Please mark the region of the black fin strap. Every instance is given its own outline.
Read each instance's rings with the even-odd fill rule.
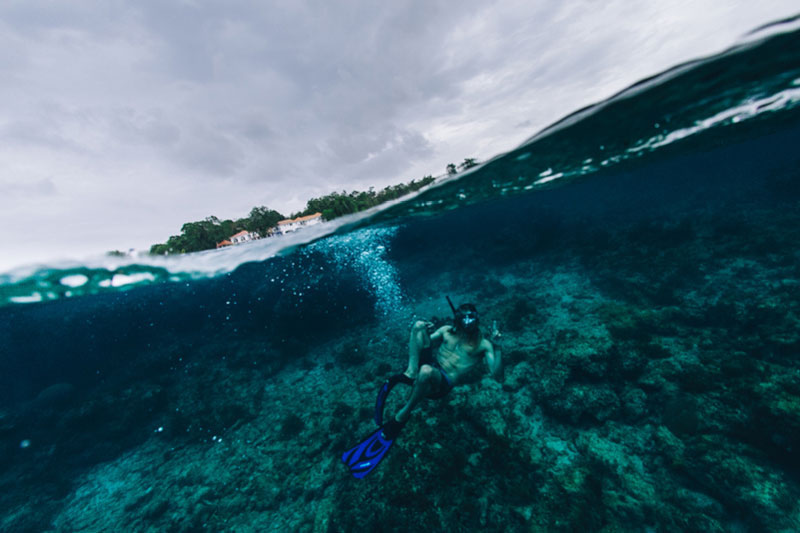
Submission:
[[[383,412],[386,399],[391,391],[397,383],[403,383],[412,387],[414,380],[404,374],[396,374],[385,381],[379,390],[376,402],[374,419],[377,425],[381,427],[383,420]]]

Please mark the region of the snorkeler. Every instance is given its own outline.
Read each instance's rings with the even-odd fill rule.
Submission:
[[[500,353],[495,351],[492,343],[483,336],[480,330],[477,310],[473,304],[462,304],[456,309],[448,297],[448,302],[454,314],[453,326],[445,325],[429,335],[428,330],[433,324],[418,320],[411,329],[409,344],[409,361],[407,370],[388,379],[379,390],[375,413],[375,421],[379,428],[358,445],[343,454],[342,459],[355,477],[362,478],[372,471],[383,458],[410,417],[413,409],[424,399],[439,399],[444,397],[456,386],[465,381],[467,375],[484,359],[492,376],[501,383],[503,378],[503,369]],[[387,422],[383,423],[383,411],[386,398],[397,382],[413,386],[410,397],[404,406]],[[435,357],[433,353],[433,342],[441,342]],[[495,326],[492,337],[500,336]]]

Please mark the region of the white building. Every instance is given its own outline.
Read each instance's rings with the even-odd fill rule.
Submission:
[[[304,227],[318,224],[322,222],[322,214],[318,212],[307,216],[279,221],[277,227],[277,232],[281,234],[285,234]]]
[[[257,239],[261,237],[255,232],[250,232],[243,230],[228,238],[228,240],[234,245],[243,243],[249,241]]]

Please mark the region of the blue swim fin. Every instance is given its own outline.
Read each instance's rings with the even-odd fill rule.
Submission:
[[[364,477],[375,469],[387,453],[405,424],[391,420],[376,430],[360,443],[347,451],[342,456],[342,460],[349,468],[353,476],[360,479]]]

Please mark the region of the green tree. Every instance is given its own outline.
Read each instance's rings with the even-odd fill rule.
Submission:
[[[457,172],[456,165],[452,163],[451,163],[447,165],[446,169],[447,175],[451,176],[456,174]]]
[[[242,219],[247,230],[252,232],[254,231],[263,237],[267,236],[270,232],[277,224],[277,222],[286,218],[281,213],[264,206],[255,207],[250,211],[249,215],[246,219]]]
[[[478,165],[477,160],[474,158],[465,158],[463,162],[459,165],[459,169],[464,170],[474,167]]]
[[[181,228],[181,234],[170,236],[166,243],[155,244],[150,247],[150,254],[171,254],[186,253],[215,248],[216,244],[242,230],[258,232],[262,237],[267,235],[285,216],[264,206],[252,208],[248,217],[235,220],[221,220],[214,216],[210,216],[201,221],[185,223]],[[292,218],[320,212],[327,221],[348,214],[358,212],[400,197],[415,191],[435,181],[432,176],[426,176],[419,180],[412,180],[408,183],[388,186],[377,193],[371,186],[367,191],[337,192],[309,200],[304,211],[292,215]],[[455,173],[455,165],[450,164],[447,172]]]
[[[370,187],[369,191],[335,192],[325,196],[309,200],[305,210],[291,217],[303,216],[320,212],[327,221],[345,215],[361,211],[400,197],[419,189],[435,180],[432,176],[426,176],[419,181],[413,180],[407,184],[400,184],[392,186],[388,186],[379,192],[375,192],[374,188]]]
[[[216,245],[214,228],[214,223],[207,219],[202,221],[184,223],[181,229],[181,235],[182,239],[180,241],[181,253],[185,253],[198,251],[210,248]]]

